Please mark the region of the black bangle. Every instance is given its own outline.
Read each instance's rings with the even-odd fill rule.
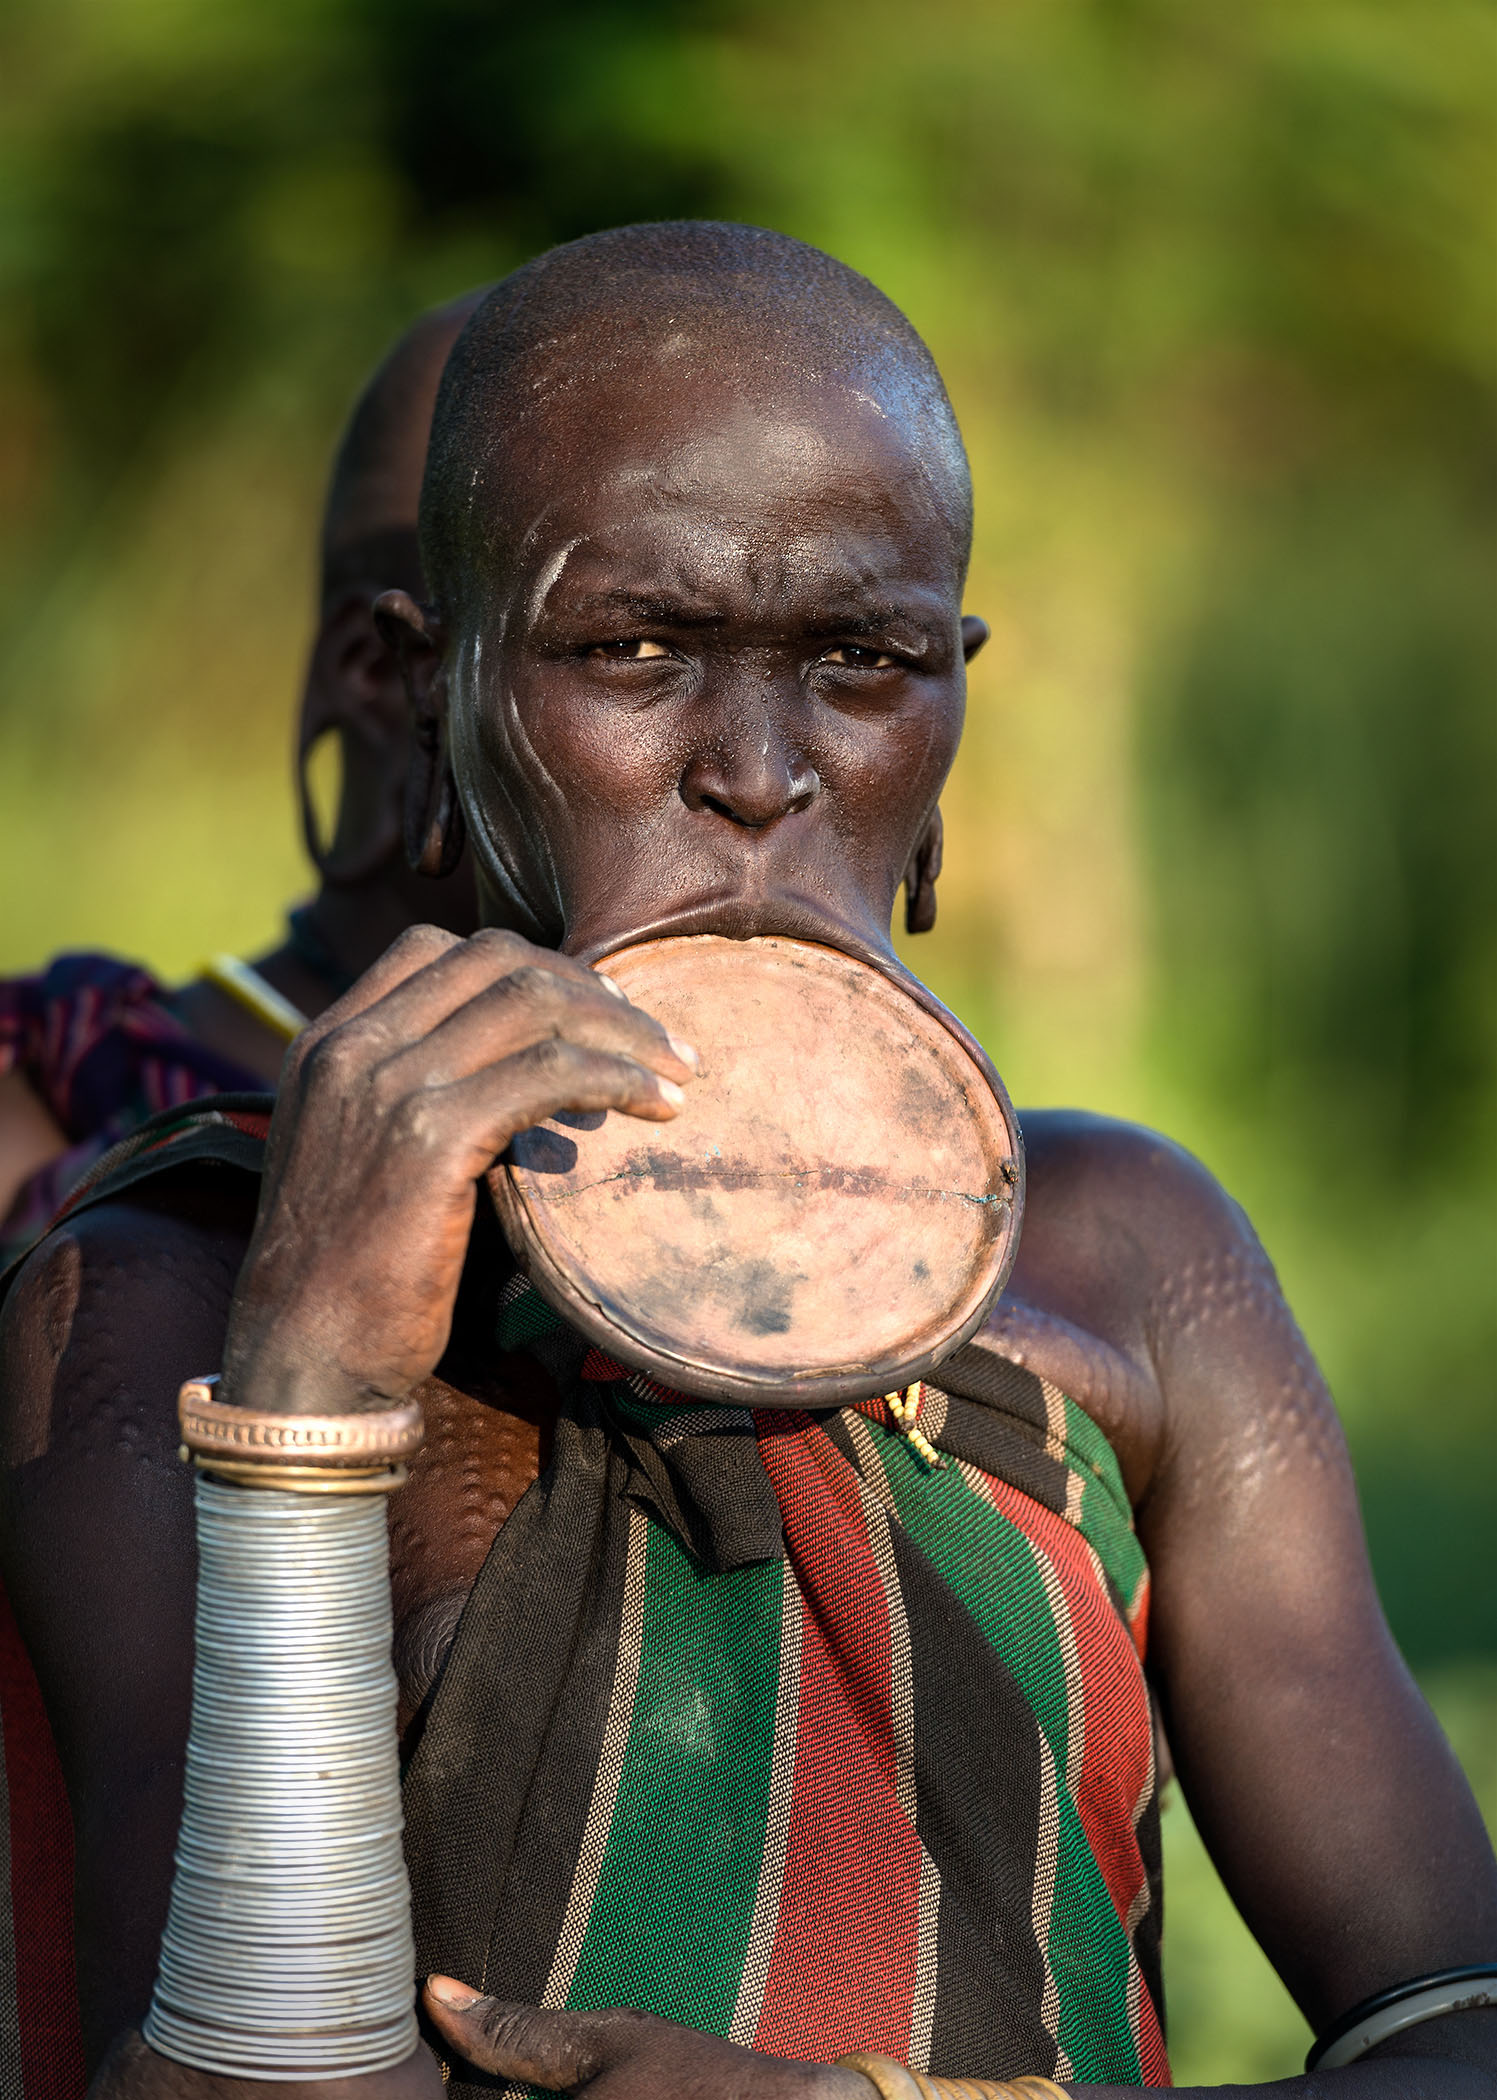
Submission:
[[[1417,1977],[1370,1997],[1345,2014],[1317,2040],[1304,2061],[1307,2074],[1318,2068],[1337,2068],[1354,2061],[1396,2033],[1451,2012],[1497,2005],[1497,1962],[1437,1971]],[[1418,1999],[1426,2001],[1416,2006],[1411,2001]]]

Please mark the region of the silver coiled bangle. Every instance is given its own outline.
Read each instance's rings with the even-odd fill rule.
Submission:
[[[385,1495],[421,1434],[418,1410],[360,1419],[344,1440],[316,1421],[323,1444],[306,1450],[278,1435],[253,1456],[225,1442],[227,1410],[196,1380],[181,1399],[184,1438],[200,1468],[196,1491],[199,1567],[192,1713],[175,1875],[145,2039],[160,2054],[217,2074],[278,2081],[372,2073],[401,2063],[418,2045],[409,1891],[403,1855]],[[242,1415],[246,1436],[265,1418]]]

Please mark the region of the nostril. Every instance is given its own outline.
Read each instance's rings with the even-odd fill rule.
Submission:
[[[709,813],[750,832],[767,829],[786,816],[803,812],[815,799],[822,785],[818,773],[811,767],[748,768],[748,777],[740,779],[721,763],[689,767],[682,777],[679,792],[687,807],[699,813]],[[705,773],[715,784],[709,788],[701,774]]]
[[[720,816],[741,828],[759,830],[774,820],[773,816],[749,815],[723,799],[705,792],[700,797],[700,808]]]

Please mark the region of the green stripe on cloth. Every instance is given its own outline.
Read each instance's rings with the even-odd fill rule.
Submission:
[[[567,2004],[574,2009],[637,2006],[706,2032],[726,2034],[733,2018],[753,1919],[765,1841],[780,1663],[784,1567],[776,1561],[717,1575],[702,1575],[661,1525],[649,1525],[643,1643],[629,1738],[599,1879]]]
[[[1067,1458],[1073,1462],[1083,1482],[1079,1529],[1096,1553],[1126,1608],[1131,1609],[1148,1564],[1134,1529],[1132,1515],[1115,1454],[1100,1429],[1070,1397],[1065,1398]]]
[[[534,1340],[563,1331],[566,1324],[558,1313],[527,1284],[519,1283],[519,1287],[507,1290],[502,1301],[496,1328],[496,1345],[502,1351],[518,1351]]]
[[[902,1436],[876,1430],[884,1465],[904,1530],[963,1605],[1025,1694],[1046,1737],[1056,1768],[1059,1825],[1054,1890],[1045,1949],[1058,1997],[1057,2040],[1078,2080],[1129,2082],[1142,2076],[1128,2014],[1131,1948],[1064,1781],[1070,1725],[1063,1653],[1052,1607],[1027,1537],[953,1467],[932,1471]]]

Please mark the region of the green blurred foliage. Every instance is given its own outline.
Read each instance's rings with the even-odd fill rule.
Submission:
[[[1347,1415],[1380,1579],[1396,1632],[1490,1763],[1497,1692],[1472,1658],[1497,1656],[1494,1244],[1493,742],[1495,18],[1485,0],[1268,0],[1248,9],[1143,0],[555,0],[544,10],[479,0],[9,0],[0,31],[0,968],[22,968],[62,945],[107,945],[186,972],[211,948],[264,946],[305,876],[290,815],[285,748],[310,621],[315,508],[341,415],[381,348],[420,306],[503,272],[545,243],[630,217],[720,213],[780,227],[829,247],[883,283],[927,334],[946,373],[973,452],[979,522],[969,601],[995,628],[974,672],[967,744],[950,787],[941,923],[911,959],[989,1040],[1020,1102],[1074,1101],[1156,1122],[1201,1152],[1258,1221]],[[1171,1956],[1180,2065],[1197,2076],[1264,2075],[1302,2046],[1175,1808]]]

